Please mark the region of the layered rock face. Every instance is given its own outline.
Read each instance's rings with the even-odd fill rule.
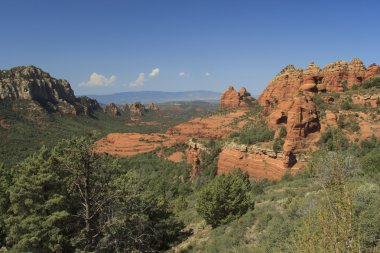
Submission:
[[[223,109],[234,109],[240,107],[240,106],[245,107],[249,106],[249,105],[255,101],[255,100],[250,94],[244,87],[240,88],[239,92],[236,91],[233,86],[229,86],[227,90],[222,94],[220,103],[220,107]]]
[[[100,108],[95,100],[90,101],[88,98],[76,98],[70,85],[66,80],[56,79],[50,76],[50,75],[39,68],[32,66],[22,66],[0,71],[0,101],[10,102],[19,100],[36,101],[47,111],[57,111],[66,114],[90,114],[92,110]]]
[[[322,69],[313,63],[309,64],[306,70],[300,69],[296,69],[293,65],[289,65],[282,70],[270,83],[258,99],[259,104],[263,106],[265,110],[264,113],[268,114],[278,105],[283,102],[292,100],[300,91],[305,92],[343,92],[345,88],[351,88],[356,85],[361,85],[363,82],[372,78],[380,76],[380,66],[373,64],[366,68],[361,60],[356,58],[349,63],[342,61],[338,61],[327,65]]]

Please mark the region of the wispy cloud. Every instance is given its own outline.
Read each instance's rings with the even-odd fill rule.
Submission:
[[[82,86],[106,86],[110,85],[114,82],[115,82],[117,78],[115,75],[111,75],[108,79],[106,76],[93,72],[90,76],[89,80],[85,82],[80,83],[79,85]]]
[[[136,87],[143,86],[145,81],[148,79],[146,78],[144,73],[140,73],[137,79],[134,81],[130,83],[130,87]]]
[[[179,75],[180,77],[184,77],[189,75],[188,74],[184,72],[180,72]]]
[[[160,71],[160,69],[159,68],[155,68],[150,72],[149,76],[152,77],[154,77],[158,75]]]
[[[205,72],[205,76],[210,76],[211,74],[209,72]]]

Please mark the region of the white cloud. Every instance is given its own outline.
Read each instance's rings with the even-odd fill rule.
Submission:
[[[80,86],[106,86],[110,85],[114,82],[115,82],[117,78],[115,75],[111,75],[108,79],[106,76],[93,72],[90,77],[88,81],[80,83]]]
[[[158,75],[160,71],[160,69],[158,68],[154,68],[149,75],[150,77],[154,77]]]
[[[184,72],[180,72],[177,74],[181,77],[185,77],[189,76],[189,74]]]
[[[207,73],[206,71],[205,76],[210,76],[211,75],[208,71]]]
[[[143,86],[145,81],[148,79],[146,78],[144,73],[140,73],[138,77],[134,82],[130,83],[131,88],[132,87],[136,87]]]

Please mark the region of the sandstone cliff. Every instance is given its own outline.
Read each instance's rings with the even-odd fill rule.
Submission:
[[[296,69],[293,65],[289,65],[282,70],[268,85],[264,91],[260,96],[258,100],[259,104],[265,108],[265,113],[269,113],[272,109],[282,102],[292,100],[300,91],[319,92],[342,92],[346,89],[349,89],[356,85],[361,85],[363,82],[372,78],[380,76],[380,66],[373,64],[366,68],[361,60],[356,58],[349,63],[342,61],[338,61],[328,64],[322,69],[313,63],[309,64],[306,70],[300,69]]]

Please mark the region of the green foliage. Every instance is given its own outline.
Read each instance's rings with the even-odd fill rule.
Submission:
[[[347,150],[349,146],[349,142],[342,132],[342,131],[336,128],[328,127],[328,128],[325,133],[323,133],[319,142],[319,145],[323,148],[330,151],[337,150]]]
[[[260,142],[264,142],[273,140],[274,136],[274,130],[270,129],[266,126],[265,122],[260,122],[258,123],[250,124],[246,126],[241,130],[239,139],[240,143],[250,145],[250,144],[254,144]]]
[[[167,249],[170,244],[175,241],[180,234],[182,227],[174,218],[168,207],[168,202],[161,196],[157,196],[157,194],[147,188],[143,179],[140,179],[136,172],[131,171],[115,179],[113,183],[115,187],[115,193],[116,197],[111,206],[114,211],[110,219],[105,223],[104,234],[98,245],[97,252],[155,252]]]
[[[346,99],[342,102],[341,107],[341,109],[344,110],[351,110],[353,107],[352,101],[350,99]]]
[[[355,227],[356,231],[360,236],[361,245],[363,249],[367,249],[374,248],[379,243],[380,233],[380,212],[379,214],[380,206],[380,186],[372,183],[365,183],[359,186],[355,192],[353,198],[353,211],[355,219]]]
[[[50,153],[46,148],[42,148],[36,155],[27,159],[17,167],[13,183],[9,190],[9,196],[10,206],[8,212],[10,213],[5,221],[8,233],[7,236],[7,245],[11,246],[16,252],[49,252],[60,251],[68,245],[67,231],[61,224],[69,223],[70,215],[67,211],[68,209],[68,199],[65,199],[62,182],[54,167],[53,161],[50,158]]]
[[[361,160],[362,160],[363,171],[368,174],[371,174],[380,173],[380,149],[378,148],[374,150],[373,149],[370,153],[369,151],[365,156],[363,156]]]
[[[5,238],[7,233],[5,223],[6,213],[9,208],[10,204],[9,197],[9,188],[11,187],[13,178],[13,172],[2,164],[0,164],[0,248],[5,245]]]
[[[61,141],[50,151],[46,148],[42,148],[39,152],[14,168],[17,170],[9,183],[8,177],[1,177],[0,185],[1,189],[10,185],[9,194],[0,195],[0,201],[2,211],[8,209],[0,215],[0,227],[3,234],[3,219],[6,227],[6,245],[16,252],[72,252],[76,251],[95,252],[129,252],[138,250],[145,252],[159,251],[165,249],[180,236],[181,224],[176,221],[170,209],[167,197],[163,192],[157,191],[149,182],[150,178],[140,177],[136,171],[123,169],[116,160],[106,155],[101,155],[94,153],[92,148],[94,139],[86,137]],[[167,182],[174,179],[167,177]],[[4,175],[3,167],[0,171]],[[180,192],[177,187],[176,193]]]
[[[202,173],[203,181],[207,181],[211,179],[216,175],[217,169],[217,159],[222,148],[222,143],[218,141],[212,139],[206,141],[205,144],[207,151],[201,153],[201,161],[200,166]]]
[[[198,213],[205,219],[207,223],[215,227],[221,224],[227,223],[246,213],[248,209],[253,207],[253,202],[250,195],[251,187],[247,174],[242,173],[240,170],[236,170],[226,175],[223,174],[214,178],[212,181],[201,189],[198,195],[197,208]]]
[[[356,90],[361,89],[368,89],[380,87],[380,78],[376,78],[363,82],[364,83],[360,85],[356,85],[352,88]]]
[[[283,149],[284,141],[285,143],[284,139],[282,139],[276,138],[274,142],[273,147],[274,152],[277,152],[275,153],[282,151]]]
[[[285,142],[285,138],[287,134],[287,131],[285,126],[280,126],[278,136],[274,141],[273,145],[273,149],[276,153],[281,151],[283,150],[283,146]]]

